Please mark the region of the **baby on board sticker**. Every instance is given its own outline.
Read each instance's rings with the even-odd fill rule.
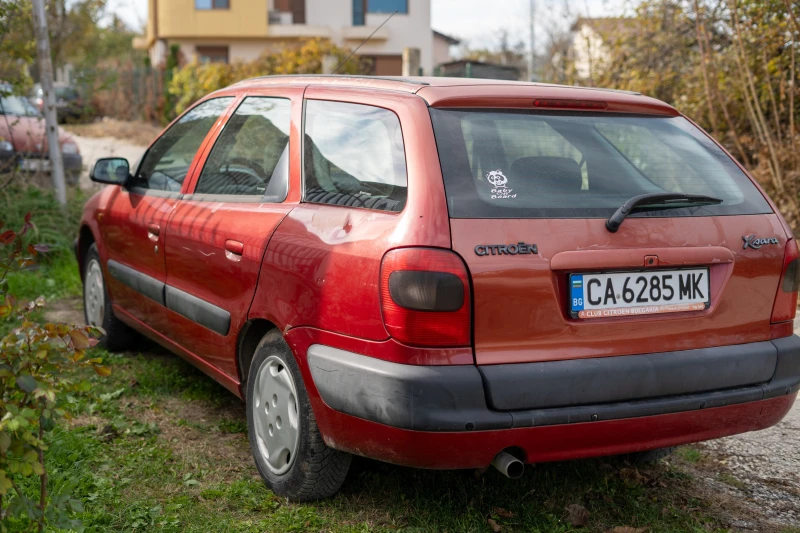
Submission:
[[[489,182],[494,188],[491,189],[491,199],[503,199],[516,198],[516,194],[512,194],[513,189],[507,187],[508,179],[502,172],[502,171],[498,169],[487,173],[486,177]]]

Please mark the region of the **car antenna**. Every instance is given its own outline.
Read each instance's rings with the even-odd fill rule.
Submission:
[[[393,12],[362,42],[340,63],[332,73],[332,74],[336,74],[356,52],[359,49],[371,39],[393,16],[399,12],[396,10]]]

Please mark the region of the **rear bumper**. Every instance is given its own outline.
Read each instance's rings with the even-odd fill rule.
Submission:
[[[471,365],[447,366],[402,365],[316,344],[308,348],[308,363],[316,388],[327,405],[339,412],[394,427],[419,431],[465,431],[519,428],[642,417],[698,410],[764,400],[797,392],[800,387],[800,337],[792,336],[771,341],[688,351],[618,357],[479,367]]]
[[[767,342],[663,354],[574,361],[594,370],[590,373],[547,363],[500,365],[495,367],[402,365],[314,344],[307,347],[307,367],[320,405],[314,409],[328,445],[390,462],[430,468],[462,468],[486,466],[498,451],[513,446],[524,450],[528,462],[536,462],[622,453],[703,440],[769,427],[777,422],[789,411],[800,388],[800,338],[794,336]],[[536,391],[546,384],[549,394],[523,396],[522,402],[541,401],[524,409],[501,409],[496,406],[511,404],[513,392],[523,390],[519,382]],[[444,458],[436,446],[471,447],[468,451]],[[706,368],[696,363],[698,359],[708,362],[708,379],[693,379]],[[614,367],[629,358],[631,366]],[[643,381],[648,387],[635,387]]]

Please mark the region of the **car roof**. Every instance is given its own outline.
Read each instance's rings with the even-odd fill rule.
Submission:
[[[352,75],[278,75],[252,78],[241,81],[229,87],[229,89],[266,87],[278,85],[307,86],[311,85],[374,90],[399,91],[420,96],[432,107],[455,107],[459,106],[474,107],[478,101],[495,108],[501,101],[511,103],[514,99],[551,98],[600,100],[608,102],[608,110],[632,113],[643,113],[675,116],[680,113],[664,102],[633,92],[601,88],[558,85],[545,83],[487,79],[440,77],[391,77]]]
[[[569,86],[535,82],[472,78],[408,76],[410,77],[394,76],[338,75],[323,75],[311,74],[309,75],[278,75],[257,77],[244,80],[233,85],[232,87],[245,86],[255,86],[279,84],[315,84],[345,86],[354,88],[368,86],[378,89],[401,90],[406,92],[415,93],[424,87],[484,86],[514,86],[522,88],[543,87],[562,87],[566,89],[578,88],[594,91],[607,91],[638,96],[642,93],[601,88]]]

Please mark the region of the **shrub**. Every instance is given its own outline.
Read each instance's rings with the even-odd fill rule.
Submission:
[[[26,244],[26,235],[34,228],[29,215],[25,215],[21,231],[5,230],[0,221],[0,320],[16,320],[18,325],[0,340],[0,531],[5,532],[9,520],[43,531],[45,527],[60,529],[75,528],[81,524],[70,516],[82,510],[81,502],[64,493],[48,494],[48,480],[44,454],[48,450],[47,434],[66,413],[62,404],[65,394],[88,391],[88,382],[72,379],[68,372],[77,368],[91,366],[101,377],[111,373],[100,359],[88,357],[87,351],[95,342],[93,338],[102,333],[98,328],[36,322],[32,317],[44,304],[42,297],[30,302],[18,302],[8,289],[7,275],[32,267],[35,255],[48,250],[42,245]],[[39,478],[38,490],[31,491],[31,478]]]
[[[355,56],[348,59],[350,51],[321,39],[311,39],[294,46],[285,46],[274,53],[265,54],[253,62],[239,62],[230,64],[214,63],[201,64],[195,61],[175,71],[167,91],[175,98],[175,113],[179,114],[196,101],[207,94],[241,80],[257,76],[296,74],[322,74],[326,60],[335,67],[341,65],[338,72],[344,74],[356,74],[368,72],[370,66],[369,61]]]

